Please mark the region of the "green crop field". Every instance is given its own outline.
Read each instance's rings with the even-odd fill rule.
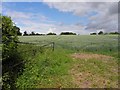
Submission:
[[[118,59],[119,61],[118,52],[118,36],[116,35],[85,35],[55,36],[51,36],[47,35],[49,36],[19,36],[19,40],[22,42],[27,42],[36,44],[34,45],[30,44],[28,45],[19,45],[19,51],[21,52],[24,59],[26,61],[25,66],[23,72],[18,78],[16,82],[16,86],[19,88],[71,88],[91,88],[89,87],[96,88],[94,87],[117,88],[118,86]],[[52,44],[48,44],[52,42],[54,42],[54,47]]]

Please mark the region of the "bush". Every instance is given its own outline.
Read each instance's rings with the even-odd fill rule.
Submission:
[[[97,34],[99,35],[103,35],[104,34],[103,31],[101,31]]]
[[[51,33],[51,32],[46,35],[56,35],[56,33]]]
[[[114,35],[118,35],[120,33],[118,32],[111,32],[108,34]]]
[[[90,35],[97,35],[97,33],[90,33]]]
[[[76,33],[68,32],[61,32],[60,36],[61,35],[76,35]]]
[[[19,70],[24,65],[19,65],[18,67],[14,68],[14,70],[10,67],[12,67],[20,62],[21,62],[22,58],[21,57],[19,52],[18,54],[17,46],[18,48],[18,43],[17,45],[18,39],[17,35],[18,33],[18,29],[14,24],[10,17],[4,16],[0,16],[2,20],[1,24],[2,26],[2,45],[3,43],[2,48],[2,68],[3,66],[2,71],[3,87],[3,89],[9,89],[7,88],[14,89],[15,89],[15,85],[14,85],[16,77],[17,78]]]

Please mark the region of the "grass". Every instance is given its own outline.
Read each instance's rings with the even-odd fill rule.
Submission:
[[[77,87],[81,87],[82,84],[81,83],[87,80],[88,83],[89,81],[91,85],[90,86],[94,88],[95,87],[100,87],[98,88],[103,87],[103,88],[106,87],[115,87],[113,88],[117,87],[118,83],[117,80],[118,82],[118,72],[117,74],[118,70],[117,72],[118,65],[117,60],[113,60],[104,62],[105,61],[93,59],[84,60],[76,59],[75,59],[74,63],[75,62],[73,67],[72,68],[77,75],[80,75],[81,72],[82,75],[81,76],[82,78],[80,83],[79,81],[79,86]],[[74,76],[75,80],[79,79],[79,77],[77,77],[76,75]],[[108,82],[109,80],[109,83],[104,83],[107,82]],[[96,84],[95,86],[93,85]]]
[[[52,52],[52,53],[47,51],[47,53],[39,54],[34,57],[34,59],[30,60],[29,61],[26,65],[26,68],[22,76],[20,77],[19,78],[17,83],[18,87],[22,87],[29,88],[33,87],[34,89],[36,86],[36,84],[38,84],[37,87],[43,87],[45,83],[46,88],[47,87],[53,87],[53,84],[49,83],[52,82],[50,81],[54,82],[54,84],[59,85],[56,83],[60,83],[61,82],[57,82],[63,78],[63,81],[64,79],[63,77],[66,77],[63,75],[67,75],[69,73],[67,73],[70,67],[70,63],[72,60],[68,57],[66,55],[65,51],[61,51],[61,49],[59,52],[57,51]],[[54,79],[56,78],[59,80]],[[55,87],[57,87],[56,85]]]
[[[40,42],[38,43],[43,44],[47,42],[55,42],[55,48],[63,48],[69,50],[71,50],[75,52],[79,51],[78,52],[82,51],[89,52],[105,54],[117,56],[118,44],[118,36],[116,35],[104,35],[96,36],[92,35],[94,36],[86,35],[76,36],[72,35],[74,36],[31,36],[19,37],[20,41],[27,42]]]
[[[19,46],[19,51],[24,53],[22,53],[22,54],[24,58],[27,62],[25,64],[25,68],[23,74],[19,76],[16,82],[16,86],[19,88],[54,88],[67,88],[72,87],[70,88],[81,87],[118,87],[118,72],[117,74],[118,66],[118,36],[112,35],[90,36],[86,35],[82,35],[80,36],[23,36],[19,37],[20,41],[25,42],[36,42],[40,43],[37,45],[43,45],[50,42],[55,42],[55,49],[53,52],[51,47],[40,48],[39,46],[25,45]],[[73,54],[75,53],[92,54],[98,54],[106,55],[114,58],[111,59],[107,58],[105,58],[101,60],[101,58],[96,59],[96,58],[89,59],[79,58],[74,58],[70,56]],[[35,54],[34,53],[33,55],[34,51],[36,51]]]

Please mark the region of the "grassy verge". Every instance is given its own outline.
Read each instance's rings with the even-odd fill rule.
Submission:
[[[48,87],[56,87],[54,88],[61,87],[70,87],[72,82],[71,81],[70,77],[71,77],[68,72],[70,68],[72,63],[72,59],[69,57],[68,56],[66,51],[61,49],[58,49],[53,52],[52,53],[49,49],[49,51],[46,50],[44,53],[40,53],[35,56],[33,60],[33,58],[29,58],[28,63],[27,61],[26,65],[23,75],[21,75],[18,79],[16,85],[17,83],[17,87],[22,88],[34,88],[39,87],[37,88]]]
[[[29,56],[28,61],[25,66],[24,72],[23,73],[17,80],[16,84],[18,88],[59,88],[75,88],[80,87],[78,88],[85,87],[117,87],[118,85],[117,81],[118,79],[118,72],[117,74],[118,63],[116,58],[109,59],[106,58],[101,60],[100,58],[96,59],[95,58],[91,59],[82,59],[72,58],[70,55],[74,53],[72,50],[68,50],[60,48],[59,49],[55,49],[55,51],[53,52],[49,50],[51,49],[46,49],[45,48],[44,53],[39,53],[34,56],[34,58]],[[85,52],[81,52],[81,53],[88,54],[93,54],[91,53]],[[24,55],[28,56],[27,54]]]

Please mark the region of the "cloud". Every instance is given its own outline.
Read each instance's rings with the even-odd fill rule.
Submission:
[[[91,22],[88,24],[86,29],[88,29],[89,31],[89,29],[93,30],[100,29],[102,28],[105,32],[116,31],[118,31],[118,10],[117,12],[118,8],[118,3],[108,3],[106,4],[105,4],[103,8],[105,9],[101,10],[103,9],[100,10],[98,15],[90,17]]]
[[[20,26],[22,32],[27,31],[29,33],[33,31],[39,33],[48,33],[46,32],[50,29],[49,28],[54,26],[55,25],[51,24],[35,21],[31,20],[22,20],[18,23],[20,23],[24,24]]]
[[[119,0],[42,0],[43,2],[119,2]],[[34,0],[34,1],[39,1],[39,0]],[[40,0],[41,1],[41,0]]]
[[[30,19],[37,20],[35,19],[42,21],[46,21],[47,19],[47,17],[41,14],[37,13],[38,14],[34,13],[30,13],[17,11],[7,9],[6,11],[5,9],[5,14],[11,17],[12,18],[17,20],[18,19]]]
[[[12,10],[10,10],[6,8],[4,14],[11,17],[17,26],[20,27],[22,34],[24,31],[28,31],[26,32],[31,33],[33,31],[37,33],[45,33],[54,32],[58,34],[62,33],[60,32],[71,31],[76,33],[87,34],[88,32],[89,31],[84,31],[85,26],[83,26],[79,24],[65,25],[65,23],[63,22],[58,22],[51,20],[49,20],[49,17],[47,17],[38,13],[31,13],[23,12]]]
[[[43,0],[46,5],[47,4],[50,8],[55,8],[61,12],[70,12],[74,15],[79,16],[86,16],[87,19],[88,17],[90,21],[86,27],[86,30],[90,31],[94,30],[92,31],[96,31],[102,28],[102,30],[103,28],[105,32],[113,31],[117,31],[118,29],[118,22],[117,24],[118,20],[118,2],[45,2],[47,0]],[[94,14],[95,13],[97,14]],[[91,14],[93,15],[90,15]]]
[[[120,0],[4,0],[1,2],[43,2],[41,1],[48,2],[118,2]]]
[[[58,34],[61,32],[70,31],[80,34],[88,34],[91,32],[96,32],[99,30],[103,29],[105,32],[116,31],[118,30],[118,14],[117,10],[118,6],[118,3],[114,2],[43,2],[46,4],[51,8],[54,8],[60,11],[65,13],[67,12],[71,12],[73,15],[78,16],[84,16],[89,19],[89,23],[86,25],[81,25],[80,23],[76,23],[67,25],[63,22],[57,22],[53,20],[49,20],[50,17],[46,17],[46,16],[39,13],[30,13],[17,11],[11,10],[6,9],[6,15],[7,15],[11,16],[15,23],[17,23],[17,27],[18,25],[20,27],[22,32],[26,31],[30,33],[32,31],[34,31],[40,33],[45,33],[54,32]]]
[[[31,15],[26,13],[25,15],[23,12],[11,11],[7,11],[6,14],[15,19],[23,18],[24,19],[30,19],[31,17]]]
[[[74,24],[70,25],[65,25],[65,24],[61,26],[62,25],[51,23],[53,24],[44,23],[40,23],[31,21],[27,20],[29,21],[25,21],[21,22],[26,26],[22,27],[21,26],[21,30],[22,32],[27,31],[29,33],[32,31],[34,31],[38,33],[46,33],[53,32],[59,34],[62,32],[69,31],[82,34],[89,34],[89,31],[84,30],[85,26],[77,25]],[[27,24],[28,23],[30,24]]]
[[[57,24],[56,26],[55,24],[49,29],[53,32],[57,32],[55,33],[60,34],[62,32],[73,32],[79,34],[89,34],[89,31],[84,30],[85,28],[85,26],[72,24],[71,25],[67,25],[63,24],[64,25]]]
[[[4,15],[10,16],[15,24],[20,27],[20,28],[22,32],[22,34],[25,30],[29,32],[30,33],[32,31],[44,33],[46,33],[45,30],[46,32],[49,28],[50,26],[51,28],[51,24],[48,23],[55,23],[55,21],[49,20],[47,19],[49,18],[39,13],[30,13],[17,11],[13,10],[8,10],[10,9],[5,8]]]

